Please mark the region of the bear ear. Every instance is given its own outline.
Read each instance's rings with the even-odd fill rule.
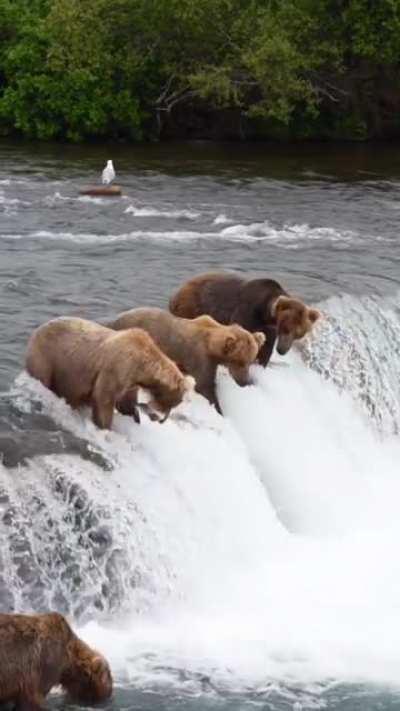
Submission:
[[[315,323],[321,316],[321,314],[317,309],[309,308],[308,311],[308,319],[309,319],[311,323]]]
[[[184,377],[184,389],[186,393],[189,393],[194,391],[196,383],[196,382],[193,376],[188,375]]]
[[[266,335],[262,332],[254,332],[253,335],[260,349],[262,345],[263,346],[266,340]]]
[[[274,302],[271,311],[272,316],[275,317],[277,314],[289,309],[292,308],[293,303],[293,299],[289,297],[285,296],[279,296]]]
[[[199,316],[192,320],[200,326],[202,326],[206,328],[210,328],[218,326],[220,326],[220,324],[207,314],[206,314]]]
[[[227,336],[225,340],[223,351],[224,356],[228,356],[232,354],[234,352],[236,344],[236,339],[232,336]]]

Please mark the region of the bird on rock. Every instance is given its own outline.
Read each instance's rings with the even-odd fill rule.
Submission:
[[[114,168],[112,160],[107,160],[107,164],[102,173],[102,183],[107,185],[111,183],[114,179],[116,174]]]

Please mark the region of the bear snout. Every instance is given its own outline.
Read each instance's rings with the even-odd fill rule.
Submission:
[[[293,343],[294,338],[292,334],[279,333],[277,342],[276,349],[279,355],[285,355],[290,349]]]
[[[251,384],[252,381],[250,377],[249,369],[248,365],[242,366],[244,365],[229,364],[229,371],[232,377],[239,386],[243,387]]]

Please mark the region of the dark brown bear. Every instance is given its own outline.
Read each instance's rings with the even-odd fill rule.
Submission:
[[[101,325],[79,318],[59,318],[48,322],[36,329],[29,341],[26,359],[27,372],[75,408],[85,405],[91,406],[93,421],[99,428],[111,428],[115,408],[124,414],[134,414],[138,389],[143,388],[151,392],[150,409],[167,416],[170,410],[181,402],[187,392],[194,388],[193,380],[183,375],[172,360],[165,356],[147,333],[139,329],[128,329],[118,333]]]
[[[286,354],[295,340],[303,338],[310,330],[321,314],[315,309],[309,308],[301,301],[290,296],[276,281],[269,279],[244,279],[234,274],[214,273],[206,273],[195,277],[186,282],[172,297],[169,304],[170,310],[174,315],[192,319],[202,314],[208,314],[223,324],[237,323],[251,332],[260,331],[266,335],[266,341],[258,355],[258,362],[266,366],[272,354],[275,342],[280,355]]]
[[[176,317],[167,311],[157,308],[144,307],[131,310],[119,315],[115,321],[107,324],[110,328],[118,329],[137,328],[145,330],[153,339],[159,348],[179,366],[180,370],[194,377],[196,390],[216,406],[217,412],[222,412],[217,398],[215,381],[217,366],[221,364],[227,366],[232,376],[239,385],[249,384],[249,366],[256,358],[260,348],[265,342],[264,333],[250,333],[238,325],[221,325],[209,316],[202,316],[192,320]]]
[[[93,650],[75,635],[63,616],[57,613],[37,615],[0,614],[0,703],[14,703],[16,711],[40,711],[47,695],[54,686],[61,685],[74,701],[89,704],[106,700],[111,696],[113,687],[112,677],[108,663],[99,653]]]

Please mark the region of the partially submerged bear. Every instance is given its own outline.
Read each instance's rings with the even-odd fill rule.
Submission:
[[[232,376],[239,385],[249,384],[249,367],[256,359],[260,348],[266,339],[263,333],[250,333],[238,325],[221,325],[209,316],[201,316],[192,320],[176,317],[164,310],[157,308],[137,308],[120,314],[115,320],[107,324],[110,328],[119,329],[138,327],[149,333],[161,350],[178,365],[181,370],[193,376],[196,383],[196,390],[205,397],[221,412],[216,393],[216,372],[218,364],[227,365]]]
[[[61,685],[74,702],[90,704],[107,700],[112,695],[113,683],[109,665],[102,655],[92,649],[75,635],[63,616],[56,612],[38,615],[0,614],[0,704],[13,702],[15,711],[40,711],[47,695],[54,686]]]
[[[292,297],[274,280],[261,278],[248,280],[234,274],[224,273],[206,273],[195,277],[187,281],[172,297],[169,304],[171,313],[177,316],[192,319],[203,314],[208,314],[224,325],[236,323],[251,332],[262,331],[267,338],[258,355],[258,362],[265,366],[269,361],[275,344],[280,355],[286,354],[295,340],[303,338],[311,329],[321,315],[317,310],[306,306],[302,301]]]
[[[138,420],[136,407],[139,388],[144,388],[150,392],[149,408],[167,417],[171,409],[180,403],[187,392],[194,388],[193,378],[184,376],[172,360],[162,353],[148,334],[140,329],[127,329],[118,333],[108,328],[80,318],[57,318],[41,326],[32,334],[28,346],[26,365],[27,372],[60,397],[64,398],[74,408],[84,405],[91,405],[93,421],[99,428],[111,428],[115,408],[124,414],[132,414]]]

